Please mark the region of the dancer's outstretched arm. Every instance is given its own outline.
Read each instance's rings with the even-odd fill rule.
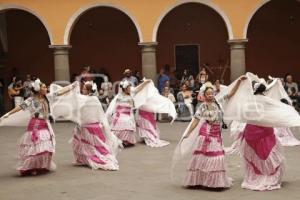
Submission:
[[[239,87],[242,81],[246,80],[248,78],[244,75],[240,77],[235,85],[232,89],[228,94],[228,98],[230,98],[235,94]]]
[[[200,120],[194,117],[191,122],[191,127],[190,125],[189,129],[187,133],[183,138],[183,139],[188,138],[191,133],[197,126]]]
[[[21,110],[23,109],[19,106],[16,106],[15,108],[8,112],[0,118],[0,121],[5,118],[7,118],[11,115],[15,113],[20,111]]]
[[[57,91],[56,95],[59,96],[63,95],[68,93],[75,88],[77,88],[75,87],[79,84],[77,81],[69,85],[64,87]]]
[[[147,83],[151,82],[151,79],[144,79],[144,81],[136,87],[135,86],[134,92],[137,93],[141,91],[147,84]]]

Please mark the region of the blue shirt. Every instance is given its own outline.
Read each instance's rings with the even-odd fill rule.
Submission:
[[[169,81],[169,77],[167,75],[163,74],[164,75],[159,75],[158,80],[158,89],[160,93],[162,93],[164,86],[165,82],[168,81]]]

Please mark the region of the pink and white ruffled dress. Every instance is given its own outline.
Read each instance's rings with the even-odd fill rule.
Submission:
[[[211,125],[205,122],[201,127],[199,131],[198,140],[197,144],[198,144],[197,148],[193,152],[192,158],[189,163],[187,170],[187,174],[184,183],[185,186],[203,186],[211,188],[229,188],[232,184],[231,178],[227,177],[226,172],[226,168],[224,155],[224,151],[222,146],[221,129],[220,124],[216,123]]]
[[[274,129],[269,127],[265,127],[247,124],[243,133],[243,137],[241,145],[241,152],[244,159],[245,167],[245,175],[244,180],[242,184],[242,188],[261,191],[279,189],[281,186],[281,180],[283,173],[284,165],[283,167],[284,158],[280,150],[280,143],[278,142],[274,133]]]
[[[52,156],[55,151],[55,147],[53,143],[54,139],[48,128],[47,120],[42,119],[32,118],[28,125],[27,130],[23,136],[20,141],[19,150],[17,169],[22,174],[30,173],[34,171],[39,172],[50,170],[55,168],[55,164],[52,161]]]
[[[77,165],[87,165],[93,169],[116,170],[120,169],[119,168],[118,162],[116,158],[113,154],[110,146],[106,143],[106,139],[104,134],[102,125],[99,123],[92,123],[81,126],[78,126],[74,128],[72,141],[73,153]]]
[[[36,98],[30,97],[19,106],[23,109],[29,109],[31,113],[32,117],[28,124],[27,129],[25,133],[22,137],[19,144],[18,159],[18,163],[16,168],[20,173],[22,175],[26,175],[35,174],[41,172],[45,172],[50,170],[54,170],[56,167],[52,159],[55,152],[55,137],[51,126],[48,120],[49,113],[48,112],[48,104],[45,102],[47,101],[41,102]]]
[[[162,140],[160,140],[159,131],[157,126],[156,121],[154,117],[154,113],[139,109],[137,117],[136,123],[137,121],[137,130],[139,134],[139,135],[145,142],[147,146],[154,147],[162,147],[170,144],[169,143],[169,142]]]
[[[276,136],[276,137],[282,146],[296,146],[300,145],[300,141],[296,138],[290,128],[274,128],[274,132]]]
[[[221,131],[222,119],[222,112],[220,107],[214,102],[211,103],[203,102],[199,107],[194,117],[199,120],[203,120],[204,122],[200,127],[197,138],[196,142],[197,146],[194,150],[190,161],[187,168],[187,172],[184,183],[184,186],[202,186],[210,188],[229,188],[232,184],[232,179],[227,176],[224,151],[222,143]],[[225,95],[224,99],[227,98]]]
[[[135,138],[136,126],[133,112],[133,108],[134,107],[129,104],[118,104],[117,102],[116,106],[115,111],[112,117],[111,128],[112,132],[121,140],[122,140],[125,145],[131,145],[136,144],[136,136]]]

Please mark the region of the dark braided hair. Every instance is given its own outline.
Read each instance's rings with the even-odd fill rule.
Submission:
[[[48,99],[46,95],[45,94],[44,98],[47,104],[49,116],[49,121],[52,122],[54,121],[52,116],[50,114],[51,110],[50,112],[50,104]],[[35,96],[38,95],[39,91],[35,91],[33,87],[31,88],[32,92]],[[43,83],[41,81],[40,86],[41,86],[45,83]],[[38,114],[35,114],[36,119],[38,116]]]
[[[260,83],[258,87],[254,92],[254,95],[261,94],[263,94],[266,90],[266,86],[264,84]],[[254,85],[259,82],[253,81],[252,82],[252,86],[254,90]]]
[[[216,99],[215,98],[215,102],[218,107],[220,110],[222,114],[222,127],[223,129],[227,129],[228,127],[226,123],[224,122],[223,115],[223,111],[220,105]]]

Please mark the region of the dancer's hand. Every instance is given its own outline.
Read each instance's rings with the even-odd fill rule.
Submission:
[[[11,114],[7,113],[0,118],[0,122],[4,119],[9,117],[9,115]]]
[[[248,78],[244,75],[240,77],[239,80],[240,82],[246,80]]]
[[[151,79],[146,79],[144,76],[143,81],[143,82],[147,83],[151,81]]]
[[[185,135],[182,140],[184,140],[188,138],[188,135]]]
[[[0,118],[4,118],[2,119],[7,118],[10,116],[10,115],[11,114],[7,113],[5,115]]]
[[[79,87],[79,82],[77,81],[75,81],[72,85],[72,89],[75,89],[78,85]]]

